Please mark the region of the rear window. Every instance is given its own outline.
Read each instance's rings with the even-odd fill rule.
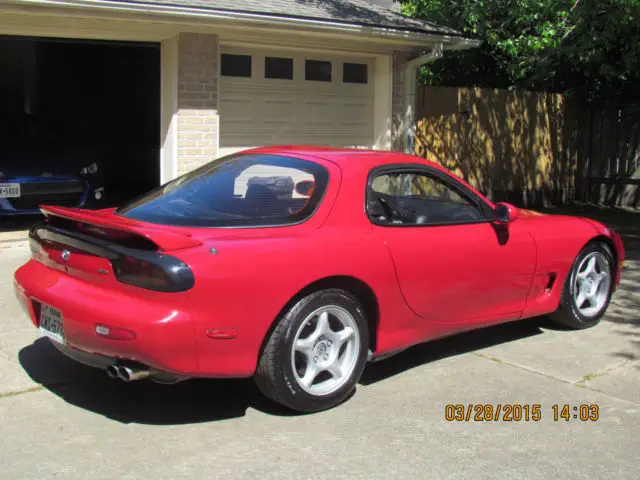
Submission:
[[[312,215],[317,208],[325,192],[329,176],[328,171],[319,164],[296,158],[262,154],[236,154],[215,160],[168,183],[121,207],[116,212],[128,218],[164,225],[206,227],[241,227],[285,225],[302,222]]]

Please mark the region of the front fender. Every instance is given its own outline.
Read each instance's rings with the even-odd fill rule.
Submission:
[[[603,238],[613,247],[616,258],[616,286],[620,280],[620,262],[624,257],[624,251],[621,240],[618,234],[601,223],[590,219],[579,217],[555,215],[542,215],[538,216],[529,216],[520,220],[526,223],[536,242],[538,254],[538,258],[535,277],[549,279],[552,275],[555,279],[551,291],[545,291],[546,279],[542,288],[533,289],[527,303],[527,308],[522,316],[529,317],[551,313],[557,309],[564,284],[574,261],[581,250],[594,239]]]

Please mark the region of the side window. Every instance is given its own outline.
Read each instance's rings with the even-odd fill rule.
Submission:
[[[484,220],[484,215],[470,199],[437,177],[421,172],[394,172],[377,175],[373,180],[367,197],[369,216],[377,223],[396,225],[428,225],[470,223]]]

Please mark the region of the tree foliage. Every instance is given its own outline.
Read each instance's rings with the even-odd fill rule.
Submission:
[[[629,103],[640,98],[640,0],[399,0],[404,14],[451,27],[466,35],[484,41],[480,48],[462,52],[446,54],[444,58],[424,68],[421,74],[423,82],[430,85],[475,86],[506,88],[524,88],[577,94],[588,99],[605,99],[617,102]]]

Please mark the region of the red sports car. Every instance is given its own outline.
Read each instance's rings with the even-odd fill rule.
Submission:
[[[494,324],[547,314],[560,323],[578,329],[595,326],[604,314],[619,280],[625,253],[619,235],[600,223],[583,218],[537,214],[503,203],[494,205],[469,185],[437,165],[413,156],[390,152],[303,147],[268,147],[248,150],[212,161],[119,208],[94,211],[42,206],[45,222],[30,232],[32,258],[15,273],[15,291],[34,325],[63,353],[80,362],[106,370],[111,377],[129,381],[145,378],[167,383],[195,377],[253,377],[264,395],[294,410],[310,412],[335,407],[353,391],[368,361],[382,358],[422,342]]]

